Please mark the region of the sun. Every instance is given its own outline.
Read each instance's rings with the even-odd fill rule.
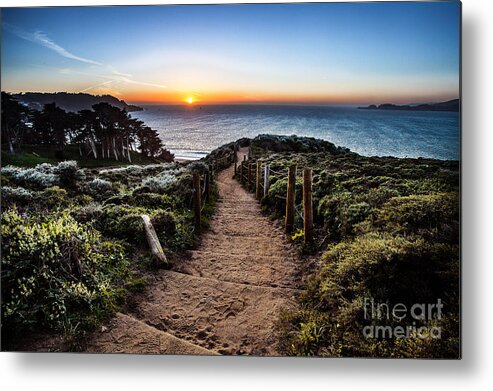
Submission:
[[[193,96],[192,98],[191,96],[186,98],[186,102],[189,104],[193,104],[194,102]]]

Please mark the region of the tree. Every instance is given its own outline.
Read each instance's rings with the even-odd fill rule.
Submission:
[[[44,105],[43,111],[36,113],[34,117],[34,126],[41,139],[41,144],[49,144],[57,146],[57,153],[58,157],[63,158],[63,154],[66,142],[68,131],[66,130],[70,128],[70,117],[64,110],[60,108],[54,103]]]
[[[21,104],[9,94],[1,91],[1,122],[2,126],[1,139],[1,143],[7,143],[11,153],[15,153],[16,151],[20,151],[26,135],[30,130],[30,110],[25,106]]]
[[[96,160],[98,157],[96,145],[95,125],[96,121],[96,116],[94,111],[88,110],[81,110],[77,115],[77,131],[73,141],[79,144],[81,150],[81,145],[89,145],[90,154],[91,152]]]
[[[56,145],[58,158],[63,158],[65,147],[67,143],[78,145],[80,156],[92,154],[95,159],[99,158],[106,159],[113,158],[117,160],[125,159],[131,162],[131,151],[139,152],[144,156],[166,161],[173,161],[173,155],[166,150],[157,132],[140,121],[129,116],[125,109],[121,109],[104,102],[93,105],[91,110],[82,110],[77,113],[67,112],[59,107],[54,103],[45,104],[42,111],[32,111],[18,102],[10,95],[2,92],[2,136],[2,143],[8,143],[11,153],[20,148],[23,139],[29,136],[30,144],[37,144]]]

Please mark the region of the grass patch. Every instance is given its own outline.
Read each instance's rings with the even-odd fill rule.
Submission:
[[[12,154],[6,150],[2,150],[1,160],[2,166],[11,165],[26,167],[32,167],[42,163],[56,164],[61,161],[66,160],[73,160],[77,162],[80,167],[85,168],[100,167],[123,166],[134,164],[142,165],[159,163],[159,159],[144,156],[135,152],[131,152],[132,164],[126,160],[104,159],[96,159],[91,156],[81,156],[77,145],[66,145],[63,158],[57,158],[56,147],[49,145],[24,145],[22,152]]]

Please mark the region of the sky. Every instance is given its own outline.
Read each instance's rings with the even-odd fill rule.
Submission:
[[[288,4],[95,7],[18,8],[2,8],[1,88],[9,92],[85,92],[93,94],[111,94],[130,103],[276,103],[299,104],[361,104],[434,102],[457,98],[459,94],[459,42],[460,6],[457,1],[441,2]]]

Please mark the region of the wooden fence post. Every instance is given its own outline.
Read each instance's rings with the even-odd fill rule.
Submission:
[[[245,163],[247,159],[247,156],[245,155],[243,155],[243,161],[241,163],[241,183],[243,184],[245,183],[244,178],[245,174],[246,176],[245,169]]]
[[[209,170],[205,173],[204,180],[204,200],[207,201],[209,200],[210,186],[210,172]]]
[[[262,164],[260,160],[257,160],[256,165],[256,199],[259,200],[261,199],[261,172]]]
[[[264,169],[264,196],[265,198],[268,194],[269,189],[270,185],[270,166],[269,164],[265,164]]]
[[[248,189],[250,190],[252,186],[253,182],[253,163],[249,163],[248,166]]]
[[[159,240],[155,230],[148,215],[143,214],[141,217],[143,221],[146,238],[152,254],[155,260],[156,264],[163,266],[168,264],[168,261]]]
[[[288,170],[288,179],[286,201],[285,229],[287,233],[291,232],[294,226],[295,201],[296,177],[296,165],[291,165]]]
[[[193,181],[195,193],[194,198],[194,210],[195,224],[196,228],[200,228],[201,224],[201,196],[200,177],[199,173],[193,173]]]
[[[207,174],[209,178],[209,184],[212,184],[214,180],[212,168],[210,167],[208,167],[208,171]]]
[[[312,170],[306,167],[303,172],[303,201],[304,233],[304,240],[306,244],[312,242],[313,236],[313,213],[312,190]]]

